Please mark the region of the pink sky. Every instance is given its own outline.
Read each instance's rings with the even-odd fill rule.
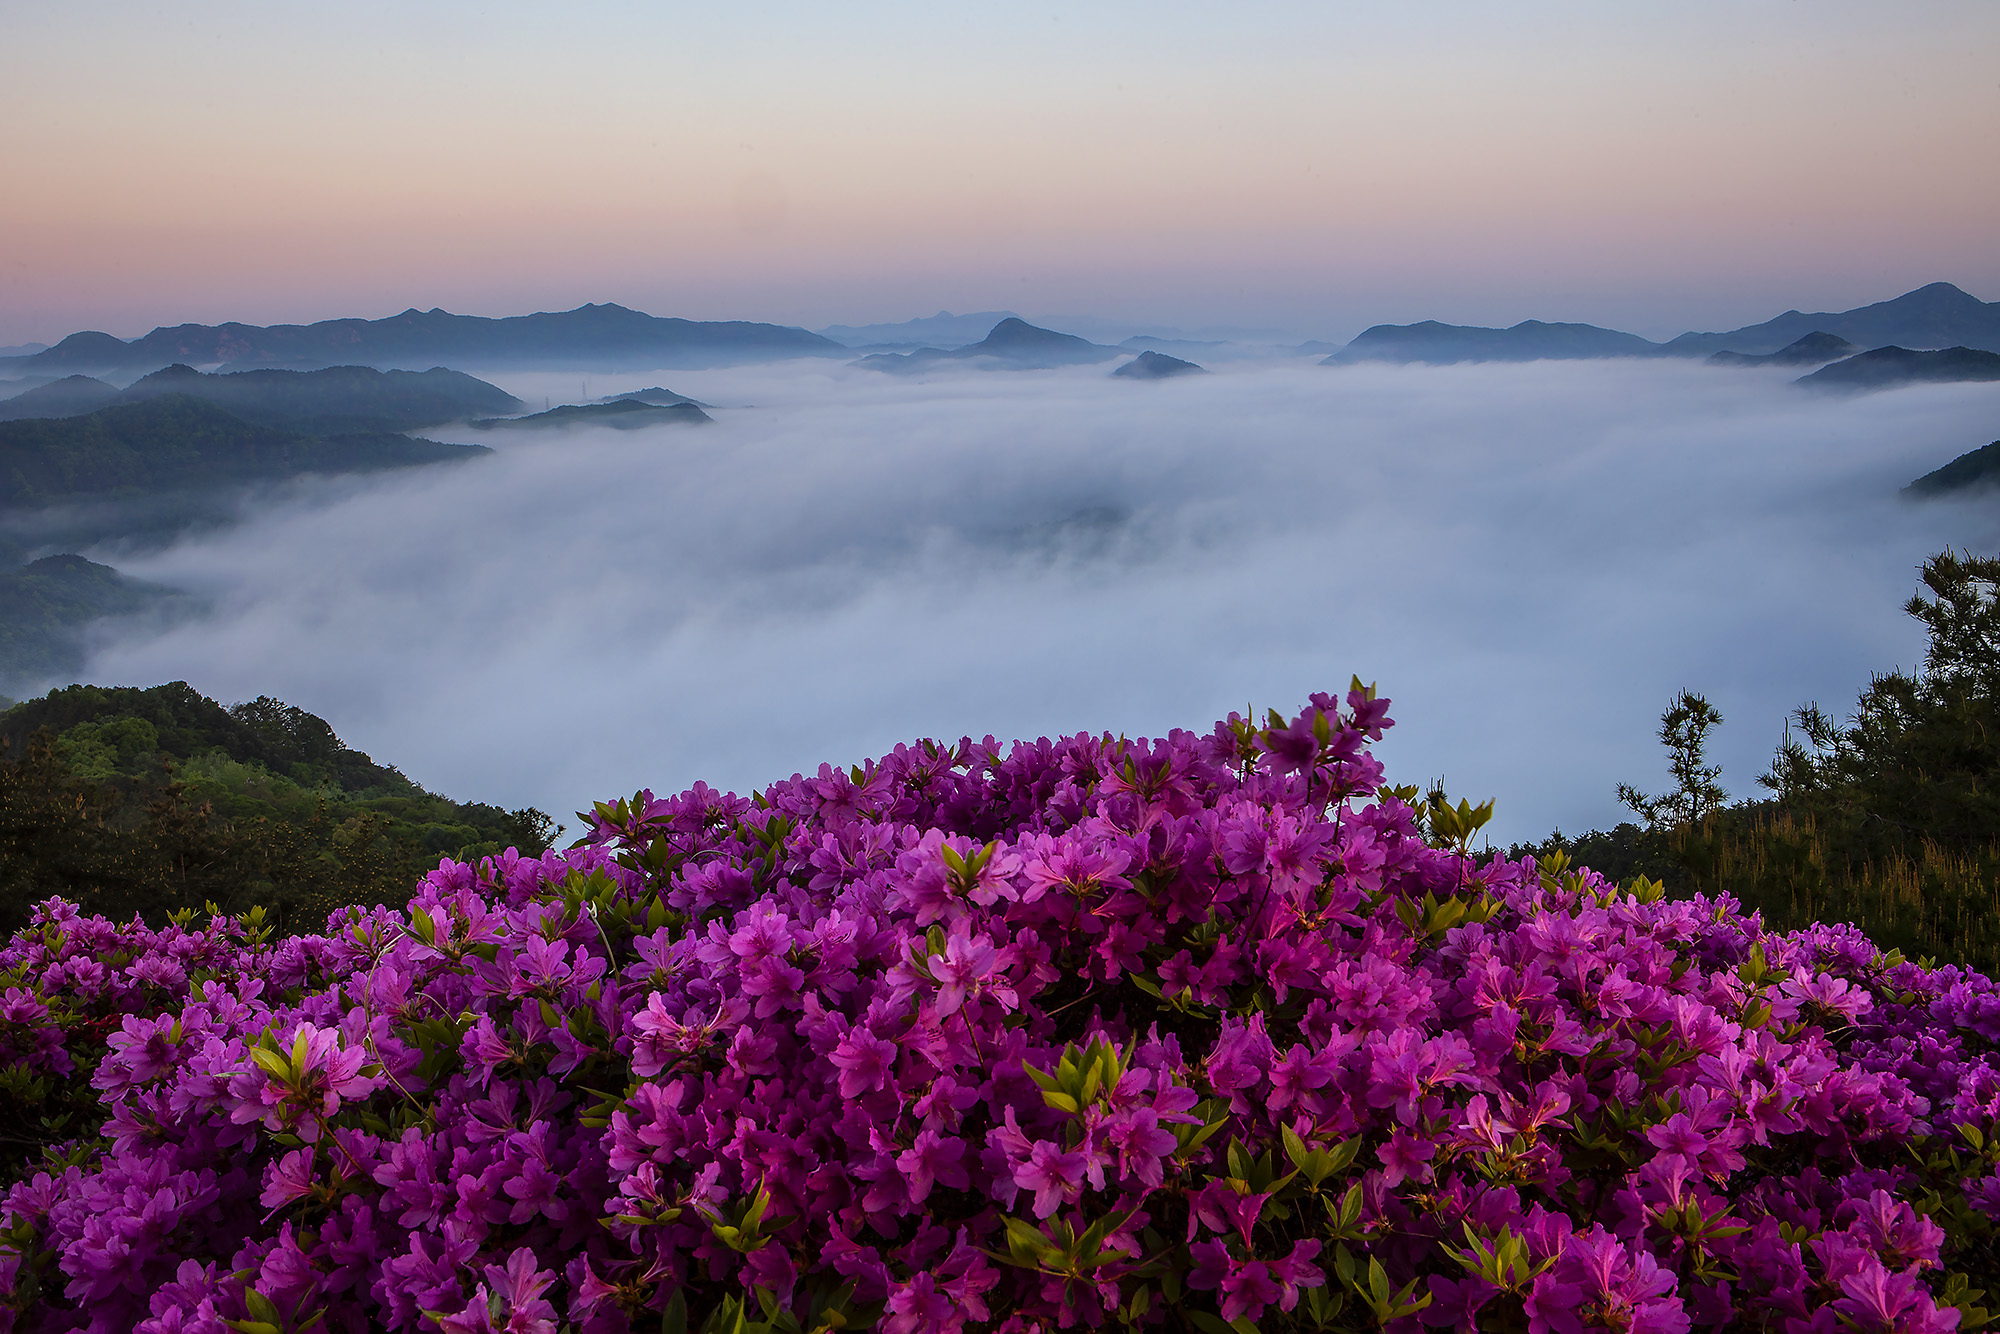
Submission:
[[[159,323],[381,316],[412,305],[494,315],[612,300],[662,314],[820,325],[989,308],[1169,324],[1271,326],[1338,339],[1376,321],[1581,319],[1654,335],[1758,321],[1791,306],[1838,310],[1942,279],[2000,300],[2000,180],[1992,155],[2000,120],[2000,4],[1682,4],[1653,11],[1589,4],[1375,6],[1108,4],[1077,8],[764,5],[715,16],[654,5],[486,6],[363,4],[315,14],[294,6],[79,4],[10,13],[0,70],[0,345],[94,328],[132,337]]]

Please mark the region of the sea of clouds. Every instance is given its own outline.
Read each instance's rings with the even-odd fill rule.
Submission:
[[[1900,611],[1925,556],[1950,544],[1992,550],[2000,511],[1990,499],[1911,505],[1897,489],[2000,430],[2000,385],[1927,386],[1852,398],[1812,395],[1775,371],[1726,371],[1677,360],[1423,367],[1245,363],[1166,383],[1110,381],[1102,367],[1020,374],[953,369],[916,381],[820,362],[590,379],[592,396],[659,383],[717,405],[713,427],[563,433],[428,431],[498,451],[467,464],[294,486],[249,506],[240,523],[119,564],[128,573],[202,594],[210,613],[162,631],[126,629],[98,643],[86,679],[142,686],[179,678],[224,701],[271,694],[326,717],[349,742],[452,797],[568,813],[596,799],[696,781],[744,791],[825,761],[849,765],[909,739],[1204,729],[1231,708],[1289,708],[1358,674],[1395,699],[1398,725],[1379,749],[1395,782],[1443,780],[1454,795],[1497,798],[1496,841],[1605,826],[1621,818],[1613,785],[1665,786],[1657,716],[1679,688],[1703,690],[1727,718],[1714,746],[1732,794],[1754,795],[1791,709],[1808,700],[1845,709],[1872,673],[1921,659],[1922,628]],[[529,402],[577,398],[577,376],[492,375]]]

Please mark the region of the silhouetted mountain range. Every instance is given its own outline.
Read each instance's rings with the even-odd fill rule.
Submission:
[[[1803,337],[1774,353],[1759,355],[1722,351],[1711,354],[1707,359],[1710,364],[1743,367],[1820,365],[1850,356],[1859,350],[1855,345],[1832,334],[1817,331]]]
[[[1094,344],[1080,337],[1040,328],[1012,316],[997,323],[982,341],[950,350],[922,348],[908,354],[884,353],[865,357],[852,364],[893,373],[915,373],[941,362],[964,361],[995,369],[1042,369],[1107,361],[1123,355],[1121,349]]]
[[[2000,440],[1962,455],[1940,468],[1917,479],[1904,489],[1905,493],[1920,498],[1928,498],[1955,492],[2000,485]]]
[[[1207,374],[1206,369],[1197,364],[1148,349],[1133,360],[1118,367],[1110,373],[1113,377],[1142,380],[1156,380],[1191,374]]]
[[[1821,332],[1860,347],[1898,346],[1923,349],[1960,347],[2000,352],[2000,303],[1986,303],[1942,281],[1880,303],[1845,312],[1809,314],[1791,311],[1764,323],[1725,333],[1686,333],[1662,345],[1634,335],[1587,324],[1553,324],[1530,320],[1505,329],[1450,325],[1434,321],[1405,325],[1379,325],[1368,329],[1322,364],[1337,365],[1369,360],[1447,364],[1460,362],[1734,353],[1766,356],[1797,345],[1806,336]]]
[[[1638,336],[1586,324],[1528,321],[1504,329],[1448,325],[1433,320],[1410,325],[1378,325],[1366,330],[1346,346],[1323,361],[1324,366],[1374,360],[1408,363],[1449,364],[1464,362],[1650,356],[1660,354],[1660,346]]]
[[[139,402],[171,393],[220,404],[245,421],[314,435],[406,430],[522,409],[521,401],[483,380],[439,367],[424,372],[380,371],[368,367],[344,366],[307,372],[271,370],[208,374],[178,364],[150,374],[122,391],[89,377],[71,376],[0,402],[0,421],[75,416],[107,406]]]
[[[662,406],[669,406],[679,403],[692,403],[704,409],[714,406],[670,390],[656,386],[624,393],[606,396],[595,401],[602,403],[610,403],[629,400]]]
[[[358,472],[465,458],[490,452],[480,446],[437,443],[393,433],[354,433],[319,437],[247,422],[211,401],[169,393],[73,418],[0,422],[0,507],[31,506],[89,496],[135,496],[169,490],[278,479],[302,473]]]
[[[253,326],[237,323],[161,327],[130,343],[96,331],[73,334],[47,350],[24,357],[0,360],[0,371],[11,373],[146,372],[177,363],[250,368],[314,368],[346,364],[414,370],[450,362],[488,367],[509,366],[598,369],[620,366],[709,366],[804,356],[845,354],[844,346],[800,328],[742,321],[707,322],[655,317],[611,303],[497,319],[412,309],[381,320],[339,319],[304,325]]]
[[[2000,380],[2000,354],[1963,347],[1926,351],[1890,346],[1880,347],[1831,364],[1799,379],[1796,383],[1810,388],[1858,391],[1881,389],[1909,383],[1980,381]]]
[[[1866,349],[1891,345],[1919,349],[1968,348],[2000,352],[2000,302],[1985,303],[1949,283],[1936,282],[1892,299],[1840,313],[1802,314],[1795,309],[1766,322],[1725,333],[1685,333],[1664,346],[1676,353],[1707,353],[1720,350],[1757,354],[1776,352],[1811,332],[1828,332]]]
[[[542,429],[570,426],[594,426],[618,429],[637,429],[661,425],[710,423],[713,419],[690,400],[660,406],[633,397],[603,403],[561,406],[529,416],[480,420],[470,424],[478,429]]]

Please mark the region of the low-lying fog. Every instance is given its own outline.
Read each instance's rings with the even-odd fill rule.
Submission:
[[[347,741],[451,796],[568,812],[642,786],[674,791],[698,779],[744,791],[826,760],[847,765],[912,738],[1204,728],[1233,707],[1290,707],[1359,673],[1397,701],[1381,753],[1395,782],[1444,778],[1453,795],[1499,798],[1496,842],[1617,821],[1614,784],[1666,785],[1656,719],[1675,690],[1702,689],[1727,717],[1716,747],[1732,795],[1754,794],[1790,710],[1809,699],[1846,709],[1872,672],[1920,659],[1922,628],[1900,612],[1924,556],[1949,544],[1992,547],[1991,503],[1906,505],[1899,486],[2000,433],[2000,386],[1934,386],[1840,399],[1792,388],[1788,375],[1669,361],[1420,367],[1245,365],[1165,383],[1111,381],[1102,367],[1035,373],[958,372],[915,381],[821,363],[590,378],[591,395],[661,383],[719,407],[713,427],[485,438],[499,453],[480,462],[336,483],[122,568],[212,598],[211,619],[99,646],[89,679],[141,685],[182,678],[225,702],[268,693],[326,716]],[[578,376],[492,376],[528,401],[575,399]]]

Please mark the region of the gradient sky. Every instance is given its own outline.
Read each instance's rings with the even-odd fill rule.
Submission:
[[[1264,326],[1341,339],[1376,321],[1582,319],[1655,335],[1759,321],[1789,307],[1843,309],[1941,278],[2000,299],[1999,3],[1953,3],[1369,3],[828,4],[494,3],[8,3],[0,10],[0,345],[97,327],[129,338],[161,323],[381,316],[412,305],[494,315],[612,300],[658,313],[819,325],[991,308],[1166,324]]]

